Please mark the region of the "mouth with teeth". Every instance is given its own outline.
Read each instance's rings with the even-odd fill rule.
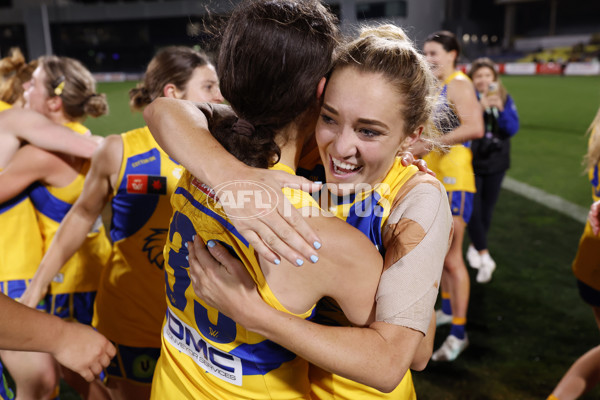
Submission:
[[[340,160],[336,159],[330,155],[330,165],[331,169],[335,175],[339,177],[353,175],[361,171],[363,167],[345,162]]]

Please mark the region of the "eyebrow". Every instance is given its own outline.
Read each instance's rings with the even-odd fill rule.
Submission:
[[[380,121],[376,120],[363,118],[359,118],[358,121],[360,123],[372,125],[379,126],[387,130],[391,129],[387,126],[387,125]],[[338,113],[336,109],[327,104],[323,103],[322,107],[333,114],[338,115]]]

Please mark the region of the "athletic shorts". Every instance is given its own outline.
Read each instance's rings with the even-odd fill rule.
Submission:
[[[450,204],[451,210],[453,216],[460,216],[464,220],[465,224],[468,224],[472,214],[473,207],[474,193],[470,192],[460,191],[449,191],[447,193]]]
[[[90,292],[82,292],[62,294],[46,295],[46,311],[50,314],[55,315],[65,320],[72,321],[76,321],[87,325],[91,325],[93,314],[94,302],[96,295],[96,291]]]
[[[600,307],[600,291],[597,290],[587,285],[581,281],[577,279],[577,284],[580,296],[584,301],[591,306],[596,307]]]
[[[0,282],[0,292],[13,299],[16,300],[20,299],[29,284],[30,280],[12,280],[10,281],[4,281]],[[47,296],[38,303],[36,308],[41,311],[46,311],[48,296]]]
[[[160,348],[154,348],[132,347],[117,344],[113,342],[117,350],[117,353],[106,370],[107,378],[109,380],[113,378],[120,379],[124,379],[143,384],[151,384],[154,371],[160,352]]]

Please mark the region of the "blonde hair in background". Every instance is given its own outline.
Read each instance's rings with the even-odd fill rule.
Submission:
[[[97,117],[108,113],[108,105],[105,94],[100,94],[96,93],[96,83],[91,73],[78,61],[74,59],[66,57],[50,56],[44,56],[39,59],[40,64],[46,73],[47,80],[44,84],[50,96],[56,95],[61,97],[65,116],[71,120],[77,120],[84,119],[86,116]]]
[[[584,158],[583,163],[586,168],[586,172],[593,168],[600,160],[600,107],[594,119],[585,133],[590,135],[588,146],[588,150]]]
[[[426,60],[401,28],[390,24],[385,24],[378,26],[366,26],[362,28],[359,38],[342,45],[337,49],[334,62],[334,68],[352,67],[364,72],[379,73],[389,80],[390,84],[403,99],[402,106],[398,111],[403,114],[406,123],[404,133],[408,135],[415,131],[420,125],[424,126],[422,139],[439,148],[437,140],[440,134],[439,127],[440,116],[435,114],[442,109],[442,100],[437,92],[437,81]]]
[[[10,49],[8,56],[0,59],[0,100],[12,105],[20,106],[23,102],[23,95],[24,91],[23,84],[29,81],[38,64],[36,59],[27,64],[20,49],[15,47]]]

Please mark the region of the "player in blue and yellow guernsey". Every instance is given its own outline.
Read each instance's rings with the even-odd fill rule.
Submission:
[[[444,190],[438,180],[415,173],[417,169],[394,165],[396,153],[415,142],[429,117],[433,106],[429,102],[434,80],[425,61],[411,45],[402,31],[394,26],[364,31],[361,41],[348,45],[353,50],[334,72],[328,84],[317,132],[321,155],[329,181],[352,187],[364,183],[374,186],[392,169],[394,189],[379,188],[353,197],[359,207],[349,207],[350,221],[368,232],[374,242],[389,245],[385,252],[386,278],[381,281],[377,298],[377,322],[364,329],[322,326],[278,309],[264,300],[261,275],[266,276],[271,290],[283,280],[276,279],[281,269],[261,259],[261,274],[237,251],[220,259],[236,264],[250,275],[238,271],[223,278],[228,282],[211,293],[217,297],[219,307],[218,322],[226,315],[232,316],[238,330],[243,326],[283,345],[290,350],[323,367],[394,394],[386,395],[353,382],[343,383],[341,378],[325,373],[322,384],[324,398],[339,396],[353,398],[414,396],[410,375],[404,375],[415,358],[420,358],[418,368],[423,368],[431,353],[431,334],[423,357],[416,357],[425,332],[430,328],[443,260],[448,247],[451,217]],[[185,243],[195,232],[204,239],[228,230],[233,237],[240,235],[233,226],[236,218],[229,219],[220,230],[205,232],[205,226],[196,226],[195,219],[223,217],[222,210],[205,209],[201,191],[219,198],[229,212],[237,208],[227,204],[236,192],[227,190],[227,181],[215,191],[198,180],[196,195],[181,194],[188,199],[180,201],[172,222],[172,245],[164,250],[176,259],[173,274],[167,278],[167,296],[171,302],[184,310],[185,322],[179,314],[168,315],[164,330],[165,342],[153,388],[159,398],[177,386],[192,387],[194,380],[187,372],[195,360],[199,371],[212,369],[217,375],[219,371],[209,360],[215,334],[220,334],[213,317],[207,327],[193,330],[191,308],[193,298],[195,311],[214,303],[214,296],[207,304],[194,296],[187,270],[188,260]],[[169,131],[182,127],[185,147],[165,142],[174,156],[186,165],[195,166],[194,158],[202,149],[188,125],[197,126],[198,116],[191,107],[163,101],[150,106],[145,115],[154,135],[166,140]],[[234,85],[229,86],[225,70],[222,85],[226,97],[238,113],[250,119],[239,104]],[[339,251],[335,242],[323,244],[318,266],[323,269],[324,250],[336,246],[340,264],[350,264],[342,259],[355,250],[352,242]],[[232,54],[248,52],[231,48],[232,36],[254,37],[243,29],[228,28],[225,35],[226,51]],[[390,81],[404,89],[409,81],[411,106],[399,114],[397,104],[402,104],[404,97],[398,95],[398,87],[390,88]],[[399,54],[409,58],[402,65],[417,69],[416,75],[405,76],[397,71]],[[294,285],[277,298],[305,293],[302,280],[295,278]],[[196,263],[191,278],[196,291],[204,295],[204,277],[198,278]],[[229,297],[241,275],[247,275],[242,296]],[[258,134],[244,123],[235,133],[251,139]],[[347,284],[349,271],[345,269],[334,277],[336,284]],[[391,208],[380,195],[389,191],[396,195]],[[197,326],[206,325],[204,312],[195,312]],[[360,256],[364,272],[372,272],[374,265]],[[257,50],[262,55],[274,52],[280,45]],[[180,395],[214,398],[191,390]],[[234,15],[235,26],[248,27],[248,21],[239,22]],[[225,147],[236,155],[237,146],[225,143]],[[223,249],[216,241],[208,241],[208,247]],[[251,20],[255,15],[242,7],[241,11]],[[244,398],[258,398],[251,393],[240,391]],[[247,289],[253,283],[258,285],[258,293]],[[231,393],[216,392],[223,398],[232,398]],[[302,268],[310,274],[313,266],[304,264]],[[324,231],[318,231],[321,238],[330,239]],[[321,280],[315,279],[311,285],[322,286]],[[231,386],[221,383],[222,390],[231,390]],[[347,235],[338,231],[333,235],[339,238]],[[363,52],[366,46],[380,50]],[[276,80],[266,88],[278,88]],[[237,195],[245,198],[245,191],[237,190]],[[187,357],[178,352],[177,348],[186,350]],[[201,247],[196,239],[194,246],[198,252]],[[253,217],[242,213],[240,218]],[[304,169],[312,169],[309,162]]]
[[[61,125],[52,123],[49,119],[35,111],[21,108],[23,104],[23,85],[30,80],[33,72],[37,66],[37,60],[27,63],[18,49],[11,49],[11,54],[0,61],[1,69],[4,74],[0,90],[0,125],[0,171],[5,167],[22,144],[30,143],[50,151],[56,151],[89,158],[97,145],[96,141],[80,135]],[[4,227],[5,234],[0,240],[3,244],[0,254],[0,291],[14,298],[20,298],[36,269],[31,267],[41,260],[43,248],[42,238],[33,206],[28,196],[30,187],[9,201],[0,205],[0,226]],[[28,374],[41,376],[49,373],[46,365],[34,363],[28,366]],[[12,389],[8,388],[2,376],[0,380],[0,399],[13,398]],[[43,302],[37,305],[39,309],[46,309]],[[0,363],[0,375],[3,370]]]
[[[74,157],[45,151],[28,144],[18,150],[0,176],[2,187],[0,194],[2,201],[16,196],[33,183],[30,196],[38,214],[39,225],[34,228],[41,232],[45,249],[49,245],[61,220],[81,191],[85,173],[89,167],[89,161]],[[95,93],[95,82],[91,74],[77,60],[50,56],[41,58],[24,93],[26,107],[43,115],[50,120],[49,124],[63,124],[80,134],[90,134],[79,122],[87,116],[101,116],[109,110],[104,97]],[[93,309],[93,303],[101,269],[110,252],[110,245],[99,224],[95,232],[90,232],[89,243],[80,255],[59,275],[48,305],[54,307],[48,311],[68,319],[77,319],[85,323],[90,323]],[[2,357],[15,381],[20,396],[39,398],[54,398],[57,389],[58,377],[55,373],[55,361],[47,354],[28,353],[25,357],[20,354],[3,353]],[[71,385],[83,391],[90,387],[79,375],[65,369],[65,378]]]
[[[574,274],[577,279],[577,283],[580,295],[583,300],[592,307],[597,324],[600,330],[600,237],[597,232],[597,222],[596,225],[596,233],[588,218],[585,226],[584,231],[580,239],[578,250],[572,265],[572,269]],[[597,204],[600,199],[600,108],[589,128],[590,137],[588,143],[588,149],[585,159],[588,170],[588,175],[592,188],[592,196],[594,203],[590,215],[598,212]]]
[[[465,74],[456,70],[456,64],[460,51],[460,46],[454,34],[447,31],[440,31],[427,36],[424,46],[424,53],[440,83],[439,95],[447,105],[437,110],[438,120],[437,124],[444,134],[441,139],[442,143],[451,147],[447,153],[433,151],[424,158],[446,188],[454,220],[454,235],[451,247],[445,260],[442,281],[442,308],[437,315],[438,324],[452,323],[449,335],[443,345],[433,354],[432,359],[436,361],[453,361],[468,345],[468,338],[465,329],[470,290],[469,276],[463,259],[462,246],[465,228],[471,216],[474,192],[476,191],[470,146],[470,141],[482,137],[484,133],[484,128],[482,115],[473,84]]]
[[[290,189],[285,191],[293,206],[304,210],[310,224],[326,238],[319,259],[315,256],[310,264],[298,268],[302,261],[293,264],[283,259],[276,264],[258,257],[254,249],[233,226],[221,207],[226,202],[238,202],[232,208],[244,207],[244,198],[227,198],[228,192],[213,188],[185,172],[172,199],[173,212],[165,254],[167,313],[163,329],[163,344],[153,383],[152,399],[168,397],[206,399],[242,398],[261,399],[307,399],[310,395],[306,361],[252,332],[197,299],[188,273],[187,248],[195,235],[210,243],[219,242],[227,246],[244,265],[258,285],[260,295],[275,309],[304,320],[310,316],[318,299],[326,295],[334,297],[354,323],[363,324],[368,321],[380,272],[381,259],[374,246],[358,231],[337,219],[322,215],[309,194]],[[274,168],[282,169],[292,174],[296,167],[302,146],[314,129],[314,124],[298,122],[314,120],[321,76],[329,69],[329,60],[323,56],[324,49],[333,50],[336,27],[325,8],[318,2],[244,2],[235,9],[225,30],[218,63],[223,93],[236,112],[245,118],[231,117],[211,125],[212,132],[234,155],[250,165],[264,168],[278,159]],[[275,40],[260,46],[253,36],[259,31]],[[250,182],[241,182],[248,190],[261,191],[262,185]],[[167,99],[160,99],[150,107],[160,111]],[[286,58],[286,68],[281,68],[270,61]],[[304,77],[312,79],[300,89],[298,85]],[[239,62],[249,67],[240,75]],[[344,249],[344,241],[352,244],[351,249]],[[277,102],[268,101],[274,94],[278,95]],[[308,66],[300,60],[314,59]]]
[[[108,201],[112,207],[111,237],[113,244],[111,259],[102,275],[96,302],[93,325],[117,346],[118,352],[107,372],[107,386],[113,395],[134,399],[148,398],[151,380],[160,351],[160,334],[166,306],[164,296],[164,267],[163,252],[171,211],[170,198],[183,169],[158,146],[146,126],[122,134],[107,137],[92,161],[92,168],[86,179],[84,191],[63,223],[55,241],[42,262],[39,270],[25,296],[31,295],[32,304],[41,296],[41,291],[68,257],[76,251]],[[148,66],[143,82],[130,91],[131,108],[140,110],[159,96],[169,96],[197,101],[222,102],[215,70],[203,54],[189,48],[172,46],[159,51]]]

